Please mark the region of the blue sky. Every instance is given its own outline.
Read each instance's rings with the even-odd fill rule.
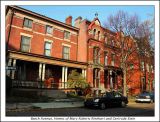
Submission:
[[[141,6],[143,5],[130,6],[132,5],[125,6],[107,5],[101,6],[87,5],[83,6],[79,5],[80,6],[76,5],[71,6],[67,5],[60,5],[56,6],[52,5],[42,5],[24,5],[19,7],[22,7],[35,12],[46,16],[57,20],[63,22],[65,22],[65,18],[70,15],[73,17],[73,21],[74,20],[79,16],[80,16],[84,19],[93,20],[95,16],[95,13],[98,12],[98,17],[101,22],[102,26],[106,20],[107,22],[107,17],[111,14],[115,14],[117,11],[122,10],[126,12],[127,12],[132,15],[136,13],[139,17],[141,22],[142,21],[143,21],[152,17],[148,15],[150,14],[154,14],[154,6],[149,5]]]

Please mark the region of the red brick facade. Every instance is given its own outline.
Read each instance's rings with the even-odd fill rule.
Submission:
[[[46,79],[47,75],[51,72],[51,74],[54,78],[56,83],[60,83],[59,84],[58,88],[66,88],[65,83],[67,81],[67,77],[70,71],[75,68],[79,70],[90,84],[93,89],[93,92],[97,93],[99,92],[103,92],[110,89],[114,89],[121,90],[123,85],[123,73],[120,67],[120,56],[117,52],[116,49],[121,47],[117,47],[118,39],[117,33],[111,31],[102,27],[100,22],[98,18],[96,18],[91,22],[87,20],[83,20],[80,16],[74,21],[76,26],[72,26],[72,17],[70,16],[66,18],[66,23],[63,23],[21,8],[13,6],[8,6],[6,10],[6,39],[7,49],[9,52],[9,61],[7,62],[8,66],[17,66],[19,69],[19,71],[10,71],[6,72],[14,79],[23,80],[29,80],[28,76],[33,80],[41,79],[42,81]],[[136,51],[128,60],[134,60],[134,69],[128,73],[127,78],[127,85],[129,89],[129,94],[137,94],[143,90],[153,89],[154,72],[150,73],[145,70],[145,73],[141,71],[141,61],[138,55]],[[20,78],[18,74],[23,72],[30,71],[28,66],[35,66],[34,68],[36,72],[29,75],[31,76],[25,75]],[[31,23],[31,28],[25,27],[25,21],[26,17]],[[145,83],[146,87],[144,89],[144,83],[142,83],[142,78],[145,75],[145,78],[150,80],[150,82]],[[25,39],[23,46],[22,44],[23,36],[30,39],[26,45]],[[27,52],[23,52],[22,49],[24,47],[30,51]],[[130,37],[125,37],[132,42],[135,41]],[[49,52],[49,56],[46,56],[45,50]],[[152,63],[152,70],[153,68],[153,61],[149,65],[150,67]]]

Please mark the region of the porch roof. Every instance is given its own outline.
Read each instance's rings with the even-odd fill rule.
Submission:
[[[15,59],[23,60],[27,61],[36,62],[48,64],[63,66],[72,67],[86,69],[87,67],[87,63],[83,62],[81,62],[70,60],[62,59],[53,57],[49,57],[41,55],[40,55],[29,53],[14,51],[9,50],[9,57]]]

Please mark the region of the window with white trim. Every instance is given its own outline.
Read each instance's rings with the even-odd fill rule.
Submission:
[[[23,36],[21,36],[21,51],[25,52],[29,52],[30,50],[30,43],[31,37]]]
[[[115,54],[111,54],[111,65],[114,66],[115,64]]]
[[[93,52],[93,56],[94,60],[92,61],[96,64],[99,64],[100,62],[100,48],[96,47],[94,47]]]
[[[108,64],[108,53],[106,51],[104,54],[104,63],[106,67]]]
[[[63,59],[70,59],[70,47],[66,46],[63,46],[63,50],[62,54],[63,52],[62,56],[63,54]]]
[[[46,25],[46,33],[48,34],[52,34],[53,30],[52,26]]]
[[[143,72],[144,70],[145,66],[144,68],[144,62],[141,62],[141,68]]]
[[[51,56],[51,44],[52,46],[51,42],[46,41],[45,43],[44,54],[46,56]]]
[[[68,31],[64,31],[64,39],[70,39],[70,32]]]
[[[26,18],[24,18],[24,27],[31,28],[32,28],[32,26],[33,20]]]

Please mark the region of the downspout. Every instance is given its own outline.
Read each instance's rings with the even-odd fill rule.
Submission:
[[[77,46],[76,57],[76,61],[78,61],[78,53],[79,49],[78,51],[79,42],[79,38],[78,40],[79,35],[79,31],[78,30],[77,39]]]
[[[6,56],[6,60],[8,63],[9,56],[8,47],[10,38],[11,28],[13,20],[14,12],[14,8],[12,8],[11,11],[11,19],[10,24],[9,31],[7,39],[6,50],[7,51]]]

